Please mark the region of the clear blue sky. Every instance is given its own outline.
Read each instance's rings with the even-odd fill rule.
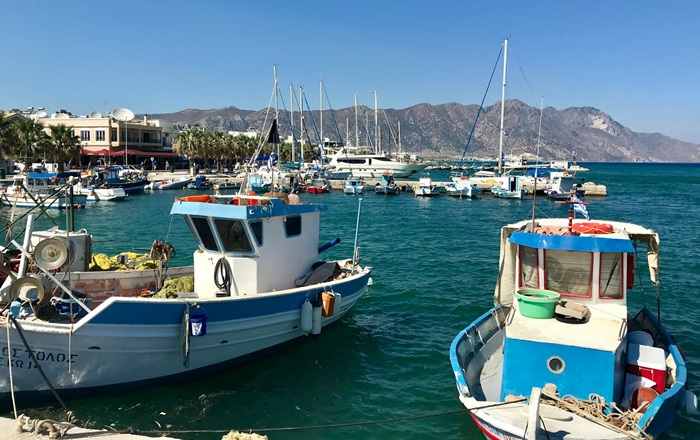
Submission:
[[[281,86],[303,83],[314,106],[318,101],[318,79],[325,79],[335,108],[350,106],[354,91],[367,103],[370,90],[379,90],[381,106],[402,108],[419,102],[440,103],[449,102],[478,103],[503,36],[511,35],[510,80],[508,95],[537,106],[541,94],[547,105],[561,107],[590,105],[601,109],[637,131],[655,131],[700,143],[700,2],[622,1],[618,2],[592,1],[493,2],[479,1],[264,1],[18,1],[0,0],[0,108],[33,106],[62,107],[77,112],[103,111],[122,105],[141,113],[169,112],[185,108],[210,108],[234,105],[243,108],[264,108],[270,96],[272,63],[278,64]],[[499,98],[496,86],[486,102],[493,103]]]

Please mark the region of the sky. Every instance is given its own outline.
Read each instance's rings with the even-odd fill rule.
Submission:
[[[186,108],[214,108],[232,106],[247,109],[265,108],[272,90],[272,64],[278,65],[279,86],[286,92],[291,83],[305,86],[312,108],[318,105],[318,81],[323,79],[335,109],[350,106],[355,92],[361,104],[370,104],[370,91],[377,90],[381,107],[403,108],[419,103],[479,103],[504,36],[509,36],[508,82],[507,97],[552,107],[593,106],[610,114],[613,118],[636,131],[657,132],[700,144],[700,2],[658,1],[451,1],[252,1],[62,1],[0,0],[0,108],[43,106],[52,111],[63,107],[78,114],[127,107],[138,113],[172,112]],[[491,104],[501,99],[498,84],[493,85],[486,102]]]

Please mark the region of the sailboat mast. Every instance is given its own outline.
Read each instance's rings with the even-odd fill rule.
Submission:
[[[276,65],[273,65],[274,90],[275,114],[275,122],[278,126],[277,128],[279,129],[279,117],[278,98],[278,94],[279,90],[278,87],[277,74]],[[277,155],[278,161],[280,158],[280,146],[278,142],[276,146],[277,151]]]
[[[402,154],[401,153],[402,148],[401,141],[401,128],[400,119],[398,122],[398,155]]]
[[[320,107],[319,113],[320,125],[320,138],[321,148],[323,149],[324,144],[323,127],[323,112],[324,108],[323,91],[323,82],[321,79],[319,87]]]
[[[353,146],[358,147],[359,145],[359,131],[358,116],[357,95],[358,94],[354,94],[354,101],[355,121],[355,145]]]
[[[349,135],[350,137],[349,130],[349,117],[346,116],[346,136],[345,141],[346,143],[349,142]]]
[[[508,43],[508,39],[505,39],[503,45],[504,50],[503,69],[502,88],[501,105],[500,122],[499,145],[498,168],[498,175],[501,175],[503,171],[503,149],[504,127],[504,121],[505,99],[506,87],[507,65]]]
[[[299,89],[299,101],[300,123],[300,159],[303,164],[304,162],[304,125],[303,106],[302,104],[303,100],[303,88],[300,84]]]
[[[291,161],[294,162],[295,160],[295,149],[296,145],[294,131],[294,114],[293,97],[294,99],[293,92],[293,87],[290,83],[289,90],[290,120],[291,136],[292,140],[291,153]]]
[[[380,144],[379,135],[378,112],[378,104],[377,93],[375,89],[374,94],[374,104],[375,110],[374,114],[375,130],[375,153],[379,153]]]

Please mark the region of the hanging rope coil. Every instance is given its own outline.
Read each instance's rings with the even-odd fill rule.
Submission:
[[[223,290],[229,296],[231,295],[232,275],[232,270],[228,261],[225,257],[221,257],[217,262],[215,266],[214,273],[214,281],[217,288]]]

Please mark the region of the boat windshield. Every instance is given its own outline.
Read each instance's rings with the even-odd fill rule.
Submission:
[[[572,252],[547,249],[544,253],[545,288],[551,290],[558,292],[564,297],[591,298],[592,289],[591,288],[593,261],[593,255],[589,252]]]

